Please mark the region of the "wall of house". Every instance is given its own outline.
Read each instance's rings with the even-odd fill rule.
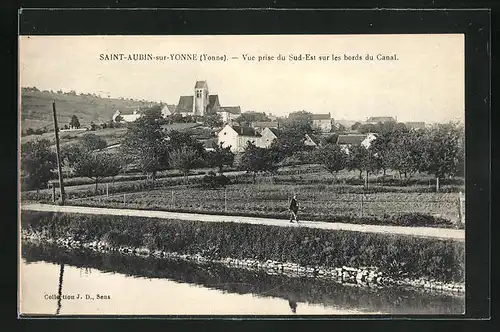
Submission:
[[[261,133],[262,136],[258,139],[257,144],[257,146],[264,148],[269,148],[276,137],[268,128],[264,128]]]
[[[218,142],[221,143],[222,141],[222,146],[225,147],[231,146],[231,150],[233,153],[237,149],[238,141],[238,136],[236,132],[230,128],[226,127],[218,133]]]

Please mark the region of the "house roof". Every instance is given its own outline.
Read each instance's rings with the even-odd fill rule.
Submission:
[[[237,132],[239,136],[245,136],[260,137],[261,135],[255,131],[255,129],[250,127],[238,126],[234,125],[230,127]]]
[[[337,140],[337,144],[349,145],[353,145],[360,144],[366,137],[366,135],[339,135]]]
[[[190,96],[180,96],[178,104],[175,109],[175,112],[182,112],[184,113],[193,111],[193,97],[192,95]]]
[[[241,114],[241,110],[240,106],[223,106],[225,107],[221,107],[221,111],[224,112],[226,112],[234,114]]]
[[[176,105],[172,104],[167,104],[163,107],[166,107],[169,111],[173,113],[174,111],[175,113]]]
[[[315,120],[330,120],[331,118],[331,117],[330,113],[326,113],[328,114],[312,114],[312,118],[313,122]]]
[[[254,127],[267,128],[274,128],[278,127],[279,123],[277,121],[271,122],[262,121],[258,121],[256,122],[252,122],[251,126]]]
[[[411,128],[425,128],[425,122],[406,122],[405,125],[406,127]]]
[[[195,85],[195,89],[209,88],[208,87],[206,81],[197,81]]]
[[[279,137],[282,133],[281,131],[275,128],[267,127],[265,128],[269,129],[276,137]]]
[[[380,116],[382,117],[371,117],[366,121],[369,122],[396,122],[396,120],[392,117],[384,116]]]

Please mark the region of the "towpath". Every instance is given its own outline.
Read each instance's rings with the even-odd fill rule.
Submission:
[[[464,241],[465,237],[465,231],[458,229],[451,229],[428,227],[412,227],[377,225],[366,225],[342,223],[335,223],[312,221],[302,221],[298,224],[294,223],[289,223],[287,220],[266,218],[237,216],[216,215],[145,210],[105,208],[78,206],[63,206],[44,204],[22,204],[20,210],[33,211],[56,212],[107,215],[117,215],[169,219],[187,220],[209,222],[230,222],[268,225],[284,227],[305,227],[335,230],[343,230],[372,233],[399,234],[423,237],[445,239],[451,239],[459,241]]]

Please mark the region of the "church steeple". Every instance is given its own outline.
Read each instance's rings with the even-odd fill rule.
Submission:
[[[207,105],[208,107],[209,99],[209,95],[208,86],[206,81],[197,81],[195,85],[194,91],[193,114],[197,116],[204,116]]]

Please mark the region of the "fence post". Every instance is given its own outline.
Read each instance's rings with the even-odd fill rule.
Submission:
[[[436,192],[439,192],[439,177],[436,177]]]
[[[126,195],[124,192],[123,199],[123,203],[125,206],[126,202]]]
[[[459,219],[461,223],[465,223],[465,197],[464,193],[460,191],[459,194],[459,206],[458,204],[459,210]]]
[[[224,193],[224,211],[227,212],[227,188],[225,188]]]
[[[106,183],[106,197],[109,198],[109,183]]]
[[[55,188],[54,184],[52,184],[52,199],[54,203],[56,201],[56,197]]]
[[[174,193],[172,189],[171,194],[171,202],[173,208],[174,205]]]
[[[361,212],[361,217],[363,217],[363,213],[364,205],[363,207],[364,203],[364,193],[362,193],[361,196],[361,209],[360,214]]]

